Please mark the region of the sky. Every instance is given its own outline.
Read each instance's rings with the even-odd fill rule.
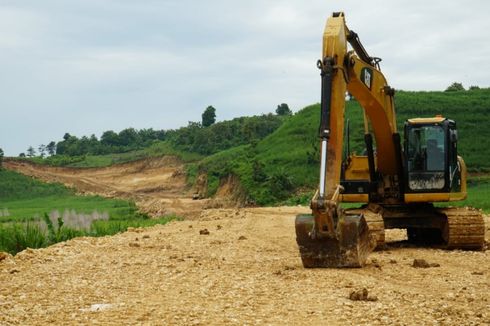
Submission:
[[[187,125],[188,121],[200,121],[202,112],[209,105],[216,107],[218,120],[274,112],[278,104],[286,103],[295,111],[320,100],[320,78],[315,64],[321,55],[322,35],[326,19],[334,11],[344,11],[349,28],[357,32],[369,55],[383,58],[381,69],[393,88],[407,90],[443,90],[453,82],[462,82],[464,86],[490,87],[490,18],[490,1],[486,0],[382,0],[361,1],[295,0],[205,0],[144,0],[0,0],[0,146],[8,156],[16,156],[30,147],[61,140],[66,131],[79,137],[94,134],[99,137],[106,130],[118,131],[130,127],[138,128],[173,129]]]

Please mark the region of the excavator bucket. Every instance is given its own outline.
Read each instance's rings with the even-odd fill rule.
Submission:
[[[316,238],[312,237],[312,231],[314,227],[314,217],[311,215],[297,215],[295,224],[297,241],[299,248],[302,261],[305,268],[318,268],[361,267],[364,265],[368,255],[374,250],[375,244],[374,238],[370,236],[367,223],[363,215],[350,215],[344,214],[339,219],[337,224],[335,237],[330,237]]]

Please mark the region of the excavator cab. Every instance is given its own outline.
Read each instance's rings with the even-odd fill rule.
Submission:
[[[457,153],[457,143],[458,139],[457,134],[456,123],[452,120],[438,116],[433,118],[419,118],[407,120],[404,127],[405,131],[404,154],[405,152],[405,177],[406,183],[405,194],[418,193],[459,193],[461,190],[461,165]]]

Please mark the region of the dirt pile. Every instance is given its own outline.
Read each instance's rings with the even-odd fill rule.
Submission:
[[[308,208],[280,207],[273,208],[205,210],[198,220],[178,222],[143,230],[138,228],[113,237],[76,239],[41,250],[26,250],[15,257],[7,256],[0,263],[0,324],[139,324],[151,325],[170,324],[192,325],[225,324],[318,324],[329,325],[370,324],[401,325],[424,324],[490,324],[489,299],[490,283],[489,253],[401,247],[389,242],[387,249],[373,253],[367,266],[362,269],[303,269],[294,238],[294,216],[306,212]],[[414,258],[440,263],[440,268],[412,268]],[[350,294],[361,290],[373,301],[351,300]],[[388,230],[387,241],[403,240],[402,232]],[[208,234],[199,234],[205,228]]]

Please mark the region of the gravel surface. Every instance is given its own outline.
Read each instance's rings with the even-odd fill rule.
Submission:
[[[126,233],[104,238],[80,238],[39,250],[27,250],[14,257],[8,256],[0,261],[0,325],[58,324],[149,325],[173,324],[184,325],[235,324],[293,324],[352,325],[356,324],[389,325],[481,325],[490,323],[490,265],[488,252],[448,251],[437,249],[408,247],[403,241],[404,232],[392,229],[387,232],[388,248],[371,254],[367,267],[360,269],[304,269],[299,258],[294,233],[294,215],[309,211],[303,207],[280,207],[274,208],[204,210],[198,220],[177,222],[146,229],[132,229]],[[351,299],[352,292],[368,290],[371,300]],[[420,259],[439,267],[413,268],[414,259]]]

